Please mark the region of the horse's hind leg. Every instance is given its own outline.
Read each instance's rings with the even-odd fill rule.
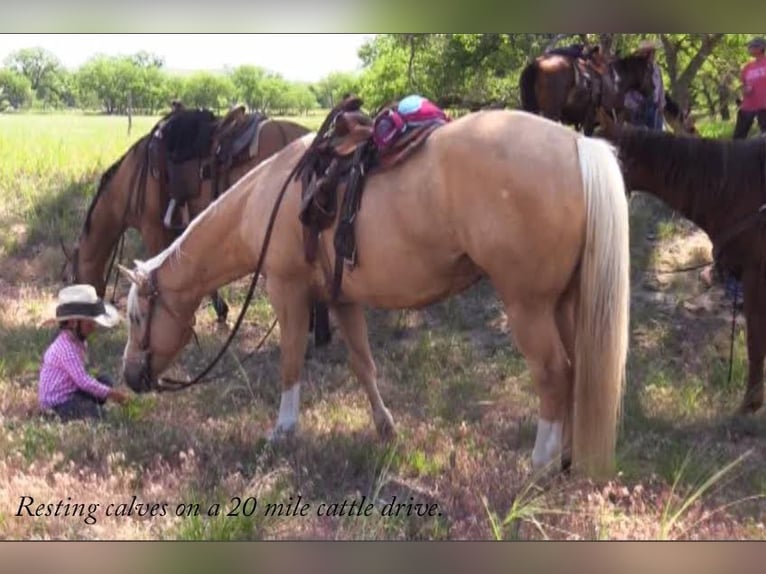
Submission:
[[[517,346],[525,358],[540,399],[539,417],[535,444],[532,456],[533,467],[537,472],[559,461],[563,450],[565,422],[571,411],[573,384],[573,371],[563,344],[556,318],[555,304],[520,304],[506,305],[510,328]]]
[[[302,370],[308,339],[309,307],[309,293],[304,283],[296,282],[282,281],[272,276],[267,279],[266,288],[280,327],[280,360],[282,391],[278,419],[270,439],[276,439],[285,434],[293,431],[299,425],[300,385],[299,378]]]
[[[574,414],[573,387],[573,375],[575,367],[575,338],[576,328],[575,324],[576,310],[576,305],[578,294],[579,278],[575,278],[570,284],[570,286],[558,303],[555,312],[556,322],[563,346],[569,362],[570,381],[566,400],[563,429],[562,466],[562,470],[568,471],[571,466],[573,430],[572,426]]]
[[[366,320],[362,306],[358,304],[334,304],[332,310],[337,320],[339,329],[349,351],[351,367],[359,381],[363,384],[371,405],[374,423],[380,436],[387,439],[393,437],[396,432],[392,416],[382,400],[377,384],[377,377],[376,368],[370,349]]]

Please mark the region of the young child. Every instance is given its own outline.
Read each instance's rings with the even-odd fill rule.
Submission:
[[[130,396],[124,391],[112,388],[113,382],[107,377],[94,378],[88,373],[85,367],[88,337],[99,327],[113,328],[121,319],[116,309],[99,298],[93,285],[79,284],[65,287],[59,291],[55,317],[48,320],[43,325],[58,323],[59,332],[44,354],[40,373],[38,398],[41,409],[54,411],[65,421],[74,419],[97,418],[101,417],[101,407],[108,399],[125,404]]]

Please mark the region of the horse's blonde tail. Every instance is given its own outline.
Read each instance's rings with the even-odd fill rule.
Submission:
[[[573,440],[572,462],[575,469],[595,478],[611,474],[614,470],[614,462],[625,375],[628,344],[629,312],[629,226],[627,201],[623,177],[613,149],[603,140],[579,137],[577,142],[586,206],[586,236],[581,265],[578,309],[576,323]]]

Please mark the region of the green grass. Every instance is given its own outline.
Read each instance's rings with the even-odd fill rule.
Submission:
[[[381,506],[392,498],[437,502],[442,516],[429,518],[397,517],[284,519],[259,516],[196,516],[175,520],[102,520],[99,531],[67,520],[21,521],[4,510],[0,516],[0,537],[220,539],[309,538],[334,539],[465,539],[710,537],[763,538],[762,519],[766,492],[766,424],[761,414],[740,425],[728,420],[743,392],[747,361],[743,330],[737,334],[733,381],[726,383],[729,323],[725,315],[684,313],[682,301],[695,291],[683,282],[667,282],[658,298],[649,297],[647,267],[666,259],[667,244],[682,241],[688,228],[648,196],[634,196],[631,206],[631,264],[634,294],[624,422],[618,448],[619,475],[607,486],[571,478],[545,482],[531,474],[529,460],[535,437],[539,403],[526,364],[505,330],[502,307],[486,281],[464,295],[422,310],[390,313],[371,310],[368,314],[370,337],[383,395],[400,432],[393,446],[377,440],[366,395],[347,367],[348,353],[337,335],[329,348],[310,348],[303,375],[301,432],[285,445],[268,445],[263,438],[276,418],[279,402],[279,329],[249,361],[241,362],[275,317],[268,301],[259,289],[240,334],[210,384],[184,393],[138,396],[124,407],[109,406],[104,422],[62,424],[42,418],[36,411],[38,361],[52,333],[38,326],[61,283],[58,272],[64,259],[57,241],[73,241],[101,172],[153,125],[157,118],[134,118],[133,133],[128,137],[126,119],[82,114],[0,115],[0,369],[0,492],[53,500],[65,496],[121,502],[134,496],[147,501],[226,503],[233,497],[257,496],[260,505],[300,493],[312,506],[366,496]],[[176,376],[195,374],[218,350],[225,334],[213,328],[213,315],[206,303],[196,316],[201,351],[190,347],[182,354]],[[127,331],[123,325],[93,341],[90,358],[97,369],[118,375]],[[242,302],[249,277],[221,289],[234,317]],[[325,117],[319,113],[296,119],[315,129]],[[130,235],[129,254],[142,252],[136,234]],[[703,125],[708,134],[728,127],[711,122]],[[678,264],[693,264],[702,254],[689,250],[689,260]]]

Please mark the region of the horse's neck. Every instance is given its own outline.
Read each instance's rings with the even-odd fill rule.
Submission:
[[[626,183],[630,191],[640,191],[648,193],[656,197],[672,209],[678,212],[704,230],[709,232],[707,218],[704,210],[700,209],[698,201],[698,191],[693,184],[691,178],[687,179],[687,184],[673,183],[668,183],[668,175],[665,169],[665,165],[659,155],[652,153],[642,153],[641,147],[633,146],[627,150],[620,146],[620,156],[623,163]],[[643,150],[648,150],[653,143],[648,140],[643,145]],[[694,169],[693,165],[688,169]]]
[[[132,179],[132,161],[124,161],[113,178],[101,192],[90,214],[88,230],[82,229],[78,242],[77,280],[91,284],[99,288],[105,279],[104,274],[107,263],[115,248],[120,237],[130,224],[129,212],[130,186]]]

